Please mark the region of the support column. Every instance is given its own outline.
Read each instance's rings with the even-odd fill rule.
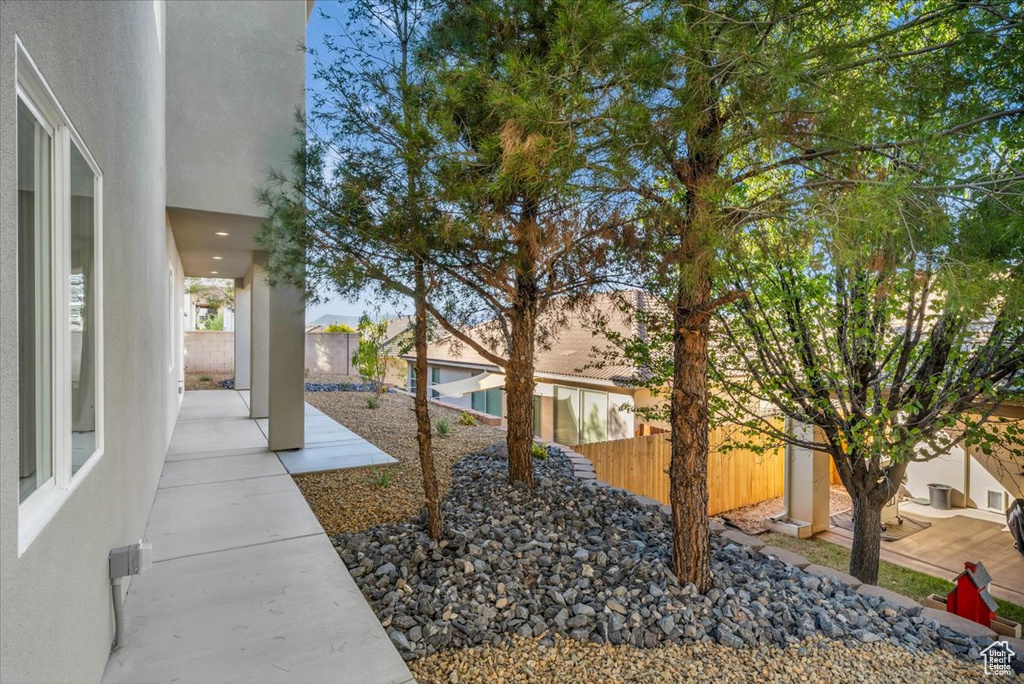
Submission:
[[[270,307],[270,290],[265,271],[266,255],[262,252],[253,252],[253,268],[250,273],[250,372],[249,376],[250,392],[250,417],[255,419],[269,417],[269,399],[270,391],[269,382],[271,314]]]
[[[250,390],[250,364],[251,328],[251,269],[246,278],[235,278],[234,324],[234,385],[236,390]]]
[[[813,535],[829,529],[830,461],[830,456],[825,453],[794,445],[790,445],[787,450],[786,466],[786,497],[788,501],[788,515],[791,519],[809,524]],[[793,422],[791,428],[798,438],[808,441],[820,441],[815,434],[815,428],[806,424]]]
[[[270,449],[275,451],[302,448],[304,444],[305,330],[305,304],[303,293],[297,288],[289,285],[279,284],[270,289],[269,400],[269,429],[268,434]]]

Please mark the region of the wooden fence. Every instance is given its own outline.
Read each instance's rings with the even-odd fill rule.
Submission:
[[[781,445],[772,447],[760,454],[744,449],[722,450],[732,428],[718,427],[709,433],[708,481],[709,497],[708,510],[711,515],[782,496],[784,489],[784,468],[785,450]],[[671,448],[668,433],[573,446],[574,450],[588,458],[594,464],[597,477],[613,485],[669,504],[669,481],[667,473],[670,461]]]

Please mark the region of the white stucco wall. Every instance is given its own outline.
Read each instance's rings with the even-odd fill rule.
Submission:
[[[165,89],[163,51],[158,32],[164,6],[150,2],[84,3],[4,0],[0,5],[0,381],[0,616],[0,681],[97,682],[103,673],[113,635],[107,556],[110,549],[142,537],[177,407],[176,373],[167,305],[169,256],[165,217],[164,138]],[[15,34],[22,41],[103,171],[103,264],[105,453],[21,556],[18,552],[18,335],[17,296]]]
[[[305,40],[306,6],[294,0],[238,0],[217,3],[206,0],[175,0],[167,5],[167,139],[176,142],[167,148],[167,206],[264,218],[267,211],[256,203],[255,190],[266,182],[267,167],[284,168],[298,141],[293,135],[296,112],[304,103],[305,61],[298,47]]]
[[[946,454],[940,455],[929,461],[910,463],[907,467],[905,489],[912,497],[918,497],[929,498],[928,484],[942,484],[954,487],[951,496],[951,504],[956,507],[962,507],[966,505],[965,456],[963,448],[955,447]]]

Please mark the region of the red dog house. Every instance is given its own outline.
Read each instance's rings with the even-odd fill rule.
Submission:
[[[965,570],[954,579],[956,586],[947,596],[946,604],[947,611],[989,627],[998,606],[986,587],[991,582],[991,578],[983,564],[979,562],[965,562]]]

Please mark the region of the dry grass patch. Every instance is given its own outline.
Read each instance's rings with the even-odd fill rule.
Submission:
[[[421,512],[424,498],[412,398],[404,395],[388,394],[382,396],[380,408],[368,409],[367,401],[371,394],[359,392],[309,392],[305,400],[398,460],[398,464],[294,476],[295,480],[328,535],[358,531],[383,524],[405,521]],[[432,441],[436,472],[442,493],[446,492],[451,481],[450,466],[464,455],[505,439],[504,431],[482,424],[469,426],[458,423],[460,413],[431,405],[431,423],[446,417],[452,433],[444,438],[435,433]]]

